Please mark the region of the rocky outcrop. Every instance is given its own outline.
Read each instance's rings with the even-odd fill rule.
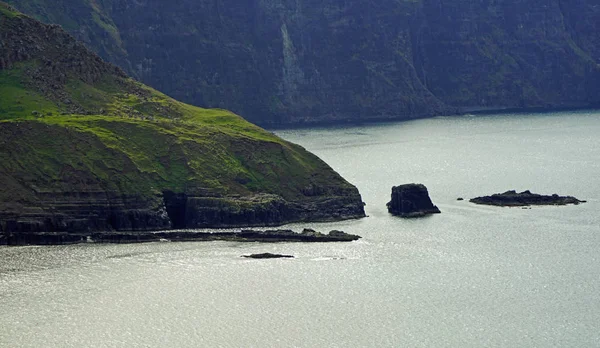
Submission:
[[[387,203],[388,210],[391,214],[409,218],[414,217],[420,217],[431,214],[440,213],[440,210],[432,202],[429,196],[427,188],[421,184],[413,184],[415,183],[396,186],[392,187],[391,201]]]
[[[199,232],[190,230],[184,231],[180,230],[152,232],[147,231],[129,232],[104,232],[86,233],[48,232],[36,233],[32,232],[12,233],[0,233],[0,245],[53,245],[87,243],[129,243],[160,242],[209,241],[261,242],[265,243],[286,242],[348,242],[358,240],[360,236],[334,230],[326,234],[306,229],[299,233],[289,230],[268,230],[264,231],[254,230],[244,230],[236,232]]]
[[[177,98],[199,106],[231,109],[251,121],[264,125],[294,124],[361,120],[406,119],[466,111],[511,108],[539,108],[580,107],[600,104],[600,42],[599,38],[600,8],[595,0],[420,0],[416,1],[372,0],[300,0],[296,1],[252,0],[232,4],[212,1],[183,0],[172,2],[137,0],[9,0],[20,9],[45,21],[62,25],[104,58],[120,66],[133,76]]]
[[[519,206],[542,205],[562,205],[573,204],[577,205],[586,202],[571,196],[559,196],[558,194],[546,195],[534,194],[528,190],[518,193],[514,190],[510,190],[503,193],[499,193],[488,196],[477,197],[469,200],[470,202],[478,204],[510,207]]]

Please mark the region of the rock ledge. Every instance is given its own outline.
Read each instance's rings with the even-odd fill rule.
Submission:
[[[248,242],[346,242],[358,240],[360,236],[346,233],[341,231],[333,230],[326,234],[309,229],[305,229],[299,233],[289,230],[244,230],[233,232],[214,232],[187,230],[164,231],[154,232],[141,231],[137,232],[108,232],[86,233],[48,232],[13,233],[0,233],[0,245],[55,245],[85,243],[128,243],[186,241],[225,241]]]

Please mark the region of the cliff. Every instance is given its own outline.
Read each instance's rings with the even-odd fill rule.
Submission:
[[[257,124],[268,125],[416,118],[479,109],[580,107],[600,105],[600,42],[597,34],[600,21],[600,7],[593,0],[425,0],[407,1],[383,0],[375,2],[366,0],[255,0],[233,3],[201,0],[168,2],[148,0],[11,0],[19,9],[49,23],[58,23],[107,60],[118,65],[131,75],[173,97],[198,106],[228,108]]]
[[[357,189],[347,182],[322,161],[299,146],[289,143],[225,110],[199,108],[184,104],[131,79],[120,69],[102,60],[56,25],[45,25],[0,2],[0,183],[0,232],[70,231],[75,232],[116,230],[125,231],[181,228],[274,225],[299,221],[327,221],[364,216],[363,204]]]

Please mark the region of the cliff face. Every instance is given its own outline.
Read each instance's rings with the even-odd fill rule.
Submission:
[[[600,103],[600,42],[598,38],[599,8],[593,0],[454,0],[381,1],[353,0],[256,0],[226,4],[219,1],[187,0],[168,2],[153,0],[60,0],[54,1],[12,0],[15,6],[43,20],[61,24],[106,59],[117,64],[134,76],[172,96],[200,106],[229,108],[255,123],[269,124],[381,119],[402,119],[435,115],[470,109],[538,107],[544,108],[586,106]]]
[[[289,143],[227,111],[202,109],[181,103],[127,77],[122,70],[101,60],[57,26],[45,25],[17,12],[0,1],[0,183],[0,232],[9,233],[45,231],[68,231],[77,232],[115,230],[127,231],[181,228],[274,225],[299,221],[323,221],[363,217],[364,209],[358,190],[342,178],[322,161],[299,146]]]
[[[438,0],[424,1],[423,11],[425,19],[420,27],[420,58],[417,62],[427,85],[433,93],[448,104],[473,108],[524,107],[564,107],[588,105],[598,103],[600,96],[599,64],[600,56],[594,54],[595,45],[588,36],[598,22],[582,8],[580,13],[571,9],[570,2],[554,0],[532,1],[524,0],[498,1],[494,0],[445,2]]]

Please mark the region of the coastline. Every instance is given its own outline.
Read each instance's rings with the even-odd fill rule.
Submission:
[[[484,116],[490,116],[504,114],[522,113],[533,114],[549,114],[559,112],[597,111],[600,110],[600,105],[594,105],[563,107],[553,107],[549,108],[537,107],[522,108],[514,107],[492,107],[488,108],[482,107],[460,107],[456,113],[433,115],[428,115],[405,117],[380,117],[368,118],[363,120],[351,119],[344,119],[332,121],[316,121],[273,124],[258,124],[268,131],[272,132],[321,128],[326,129],[330,128],[353,127],[358,127],[368,125],[380,125],[400,123],[442,117],[461,117],[469,115]]]

